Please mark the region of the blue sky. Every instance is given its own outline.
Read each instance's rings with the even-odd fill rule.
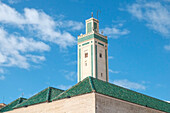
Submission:
[[[85,32],[85,20],[91,17],[91,12],[93,12],[95,19],[97,10],[102,10],[99,14],[100,30],[104,32],[104,35],[108,35],[109,44],[109,48],[108,52],[109,56],[109,82],[137,91],[141,93],[167,101],[170,101],[169,93],[170,95],[170,11],[170,0],[164,0],[157,1],[130,0],[126,1],[122,0],[108,0],[104,2],[100,0],[93,1],[89,0],[52,0],[48,1],[44,0],[0,0],[0,90],[0,103],[4,102],[8,103],[24,94],[24,97],[28,98],[40,91],[50,86],[63,89],[66,89],[77,83],[77,36]]]

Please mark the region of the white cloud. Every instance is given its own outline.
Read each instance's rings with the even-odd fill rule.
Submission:
[[[8,0],[8,3],[13,4],[19,3],[21,0]]]
[[[30,31],[36,32],[33,34],[35,34],[42,40],[52,42],[59,45],[60,47],[65,48],[69,46],[73,46],[76,42],[76,40],[74,36],[73,36],[68,32],[64,30],[65,31],[61,31],[59,28],[65,27],[73,30],[78,30],[82,29],[83,25],[81,22],[71,21],[72,20],[64,21],[54,21],[53,18],[48,15],[42,11],[39,11],[35,9],[31,9],[27,8],[24,9],[24,13],[22,14],[18,12],[13,8],[3,3],[0,3],[0,22],[4,23],[5,24],[15,25],[17,27],[24,29],[24,30],[27,29]]]
[[[170,103],[170,101],[165,101],[169,103]]]
[[[77,73],[73,71],[64,70],[60,70],[63,74],[67,80],[74,81],[76,80],[76,77]]]
[[[147,88],[143,85],[138,83],[132,82],[126,79],[122,79],[124,80],[114,80],[113,83],[120,86],[130,89],[143,90],[144,90]]]
[[[117,25],[119,26],[107,27],[101,30],[104,31],[105,36],[106,35],[108,35],[108,37],[115,38],[115,39],[120,37],[121,36],[126,35],[130,33],[130,31],[126,29],[124,29],[120,28],[124,25],[122,24]]]
[[[29,55],[26,55],[27,58],[36,63],[39,63],[41,61],[45,61],[46,60],[44,56],[40,56],[28,54]]]
[[[112,56],[108,56],[108,59],[114,59],[114,57]]]
[[[170,51],[170,45],[165,45],[164,48],[165,49],[169,51]]]
[[[81,30],[84,26],[82,22],[78,22],[70,20],[68,21],[58,21],[56,22],[59,27],[64,27],[71,28],[71,30]]]
[[[57,88],[64,90],[66,90],[70,88],[71,87],[73,86],[71,85],[58,85]]]
[[[4,73],[4,70],[0,68],[0,73]],[[1,58],[1,57],[0,56],[0,58]]]
[[[163,0],[166,2],[170,2],[170,0]]]
[[[73,71],[69,72],[66,72],[65,76],[67,80],[74,81],[75,81],[76,76],[76,72],[71,72]]]
[[[0,67],[9,67],[14,66],[26,69],[30,67],[31,63],[40,63],[40,62],[45,60],[45,58],[42,54],[42,52],[49,51],[50,47],[46,44],[50,42],[51,42],[58,45],[61,48],[66,48],[72,46],[76,44],[76,38],[66,31],[68,29],[73,31],[82,29],[84,27],[82,23],[70,20],[65,20],[61,21],[61,20],[56,21],[50,16],[43,12],[43,11],[30,8],[24,8],[24,9],[23,13],[18,12],[15,8],[10,7],[10,6],[5,4],[0,1]],[[19,0],[17,0],[9,0],[14,3],[15,2]],[[33,38],[31,38],[25,37],[26,35]],[[10,28],[15,29],[12,31],[9,29]],[[19,30],[20,32],[17,31]]]
[[[156,31],[160,32],[161,34],[167,37],[170,37],[170,11],[168,7],[170,6],[168,5],[164,5],[159,2],[137,2],[139,3],[135,3],[129,6],[128,7],[128,13],[129,11],[132,15],[140,20],[141,20],[145,21],[147,26],[155,30]]]
[[[111,69],[109,69],[110,74],[111,73],[118,74],[121,72],[119,71],[115,71]]]
[[[0,80],[5,80],[5,76],[3,75],[1,75],[0,78]]]
[[[77,61],[71,61],[70,63],[69,61],[67,65],[73,65],[77,64]]]
[[[0,28],[0,66],[8,67],[11,66],[16,66],[22,68],[29,68],[30,66],[27,56],[32,52],[38,52],[49,51],[50,49],[50,47],[44,43],[40,41],[35,41],[34,39],[30,38],[21,37],[13,35],[8,34],[3,28]],[[34,57],[38,57],[36,56],[29,56],[33,58],[30,61],[34,62]]]

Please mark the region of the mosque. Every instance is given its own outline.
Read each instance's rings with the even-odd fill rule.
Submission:
[[[0,109],[0,113],[61,113],[170,113],[170,103],[148,96],[125,88],[112,84],[108,82],[109,78],[108,67],[108,41],[107,37],[100,33],[99,32],[99,20],[92,17],[86,21],[86,34],[81,34],[78,38],[78,79],[78,83],[73,86],[65,91],[57,88],[49,87],[27,99],[25,98],[19,98],[15,100],[9,104],[1,108]]]

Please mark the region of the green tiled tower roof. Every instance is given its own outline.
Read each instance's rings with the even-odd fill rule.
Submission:
[[[27,99],[23,98],[19,97],[21,98],[19,98],[10,103],[4,107],[0,109],[0,112],[7,112],[8,111],[13,110],[13,107],[25,101]]]
[[[63,92],[63,90],[58,89],[50,87],[47,88],[33,96],[29,98],[29,99],[22,103],[14,107],[14,108],[25,107],[27,106],[36,104],[46,102],[51,102],[54,98],[55,97],[59,95],[59,94]]]
[[[143,94],[139,93],[136,92],[119,86],[106,82],[102,81],[92,77],[87,77],[87,78],[62,93],[55,98],[54,97],[53,101],[56,100],[64,98],[69,98],[73,96],[84,94],[92,92],[95,92],[112,97],[126,101],[140,105],[144,106],[158,110],[170,113],[170,103],[154,98]]]

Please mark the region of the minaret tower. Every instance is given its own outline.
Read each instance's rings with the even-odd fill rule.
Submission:
[[[86,20],[86,34],[82,34],[79,36],[78,37],[78,82],[82,81],[85,78],[89,76],[108,82],[109,77],[108,72],[108,43],[107,36],[103,36],[103,35],[99,33],[99,20],[96,19],[92,17],[90,19]]]

